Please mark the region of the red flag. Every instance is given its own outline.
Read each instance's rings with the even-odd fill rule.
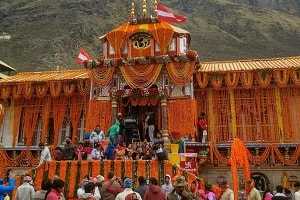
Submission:
[[[90,55],[82,48],[80,48],[80,51],[76,59],[76,63],[81,65],[88,61],[92,59]]]
[[[159,3],[157,7],[157,14],[159,19],[163,21],[165,21],[171,23],[182,23],[186,22],[187,19],[186,16],[180,15],[176,15],[174,11],[165,5],[161,3]]]

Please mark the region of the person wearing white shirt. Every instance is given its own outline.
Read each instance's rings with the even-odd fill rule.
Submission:
[[[42,150],[41,152],[40,161],[39,165],[43,164],[45,162],[50,161],[52,160],[50,151],[48,147],[42,143],[40,143],[39,146]]]
[[[104,157],[104,151],[101,146],[102,145],[97,144],[93,150],[92,149],[91,155],[93,160],[102,160]]]
[[[105,135],[103,131],[101,130],[99,125],[97,125],[93,132],[90,134],[90,138],[89,138],[92,145],[93,143],[93,147],[96,143],[98,143],[102,142],[105,138]]]
[[[127,195],[135,194],[135,196],[136,196],[138,200],[142,200],[142,199],[139,193],[135,192],[132,190],[132,186],[133,184],[131,179],[130,178],[126,178],[124,181],[123,186],[125,188],[123,192],[119,193],[116,197],[115,200],[126,200],[124,199],[128,196]]]
[[[35,195],[35,191],[33,186],[29,183],[32,183],[32,178],[29,176],[25,176],[23,182],[23,184],[17,188],[16,196],[16,200],[33,200]]]
[[[300,200],[300,181],[296,181],[298,182],[295,182],[294,186],[295,188],[294,199],[296,200]]]
[[[172,189],[174,189],[171,181],[171,176],[167,174],[166,173],[165,180],[165,181],[163,185],[162,186],[162,190],[166,195],[167,197],[169,194],[170,193],[174,190]]]

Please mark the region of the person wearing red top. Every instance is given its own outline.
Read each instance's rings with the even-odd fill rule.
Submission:
[[[205,143],[207,142],[207,129],[208,125],[205,113],[201,113],[200,117],[199,118],[197,123],[198,131],[198,139],[197,137],[198,142]]]
[[[63,181],[60,179],[54,179],[53,183],[52,184],[51,191],[47,194],[46,199],[47,200],[61,200],[61,193],[63,192],[64,186],[64,181]]]
[[[161,188],[158,186],[158,182],[156,178],[150,178],[150,184],[147,191],[146,192],[144,196],[144,200],[166,200],[166,194],[162,192]]]

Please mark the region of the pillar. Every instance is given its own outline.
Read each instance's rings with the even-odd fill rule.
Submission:
[[[114,123],[117,117],[117,102],[115,97],[112,97],[112,102],[111,100],[112,104],[111,102],[112,108],[112,123]]]
[[[167,100],[168,99],[165,98],[161,99],[161,106],[162,128],[162,137],[164,141],[165,146],[169,146],[167,145],[170,144],[170,142],[168,130],[168,122],[167,105]]]
[[[216,133],[215,124],[215,118],[213,106],[213,91],[210,87],[208,90],[208,133],[209,141],[214,143],[215,141],[216,143],[215,136],[215,131]]]
[[[281,99],[280,90],[277,86],[275,89],[275,96],[276,110],[277,122],[279,130],[279,138],[275,138],[274,137],[275,141],[279,139],[281,143],[284,142],[283,126],[282,109],[282,104]]]
[[[229,89],[230,104],[231,120],[231,128],[232,138],[235,139],[233,138],[237,137],[237,132],[236,117],[235,102],[234,95],[234,91],[233,89]]]

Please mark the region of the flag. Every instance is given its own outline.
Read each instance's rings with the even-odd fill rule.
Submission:
[[[159,19],[163,21],[165,21],[171,23],[182,23],[186,22],[187,19],[186,16],[174,14],[176,13],[171,9],[165,5],[161,3],[160,2],[157,6],[157,14]]]
[[[81,65],[88,61],[92,59],[90,55],[82,48],[80,48],[80,51],[76,59],[76,63]]]

